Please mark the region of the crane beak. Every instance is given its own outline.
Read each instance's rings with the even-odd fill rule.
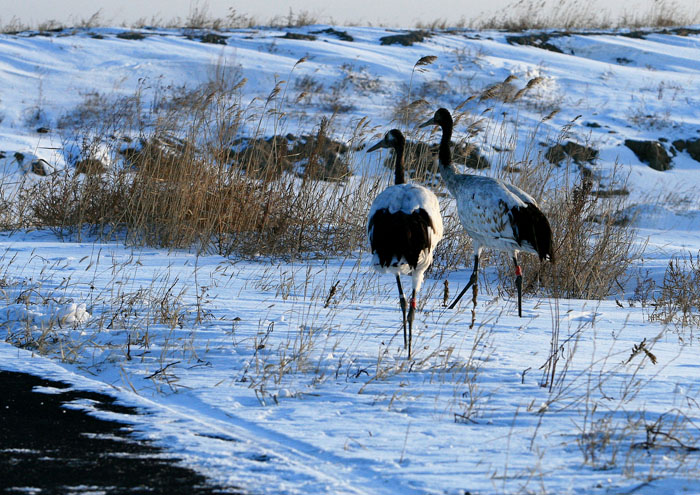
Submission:
[[[434,118],[432,118],[427,121],[421,124],[419,127],[420,128],[426,127],[432,125],[437,125],[435,122]]]
[[[381,148],[385,148],[388,147],[388,146],[385,140],[383,139],[368,149],[367,152],[371,152]]]

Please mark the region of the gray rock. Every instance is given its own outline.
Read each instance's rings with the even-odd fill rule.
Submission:
[[[661,143],[657,141],[640,141],[627,139],[625,142],[625,146],[632,150],[639,160],[647,164],[653,169],[661,171],[669,170],[671,167],[671,159]]]
[[[687,140],[676,140],[672,143],[675,148],[679,151],[685,151],[696,161],[700,162],[700,139],[689,139]]]

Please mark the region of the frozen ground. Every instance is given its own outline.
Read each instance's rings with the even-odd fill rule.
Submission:
[[[485,115],[475,140],[496,165],[503,150],[523,157],[528,135],[545,149],[562,131],[601,150],[592,172],[609,178],[617,168],[626,176],[640,244],[646,247],[623,294],[601,301],[525,298],[522,319],[516,318],[514,300],[499,295],[493,266],[486,269],[474,328],[467,300],[451,313],[442,308],[442,279],[429,279],[422,294],[412,361],[405,360],[394,280],[368,272],[368,254],[296,263],[262,260],[254,262],[93,241],[59,240],[49,231],[4,233],[0,238],[0,367],[73,383],[76,387],[108,393],[151,412],[136,427],[139,434],[169,448],[220,486],[243,486],[256,493],[448,493],[700,493],[698,476],[700,407],[694,327],[666,326],[652,318],[653,308],[632,299],[638,274],[661,283],[668,260],[700,251],[697,163],[684,150],[673,157],[673,169],[658,173],[639,161],[623,143],[625,139],[677,140],[699,137],[700,37],[655,33],[641,38],[608,33],[550,38],[563,53],[507,42],[505,33],[456,32],[436,35],[410,47],[379,45],[379,38],[392,33],[378,28],[347,28],[354,42],[323,33],[314,41],[279,38],[286,32],[250,30],[227,33],[226,46],[202,43],[177,31],[154,31],[144,40],[117,39],[117,30],[99,29],[100,40],[83,31],[65,36],[0,35],[0,141],[7,184],[45,180],[28,174],[12,158],[17,151],[45,158],[57,171],[70,166],[62,152],[66,136],[35,133],[38,126],[51,126],[90,92],[130,94],[141,85],[146,92],[165,85],[202,82],[224,58],[248,80],[241,97],[245,103],[270,92],[277,80],[311,75],[326,89],[289,117],[288,128],[309,130],[326,111],[322,94],[353,74],[336,95],[352,105],[340,118],[349,124],[368,115],[378,132],[383,132],[420,56],[438,55],[436,63],[413,75],[413,92],[429,101],[427,108],[452,107],[513,74],[516,90],[541,77],[517,105],[477,97],[464,105],[472,116]],[[358,153],[357,173],[373,173],[373,161]],[[467,282],[467,269],[447,276],[453,288]],[[41,335],[42,348],[23,345]],[[439,93],[431,90],[430,82],[445,81]],[[312,26],[294,32],[320,31],[328,26]],[[508,133],[488,132],[502,125]]]

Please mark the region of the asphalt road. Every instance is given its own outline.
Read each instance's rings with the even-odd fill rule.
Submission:
[[[162,449],[132,436],[128,423],[101,420],[82,411],[64,407],[65,403],[82,399],[90,400],[97,409],[131,415],[139,414],[138,410],[117,404],[114,398],[104,394],[74,390],[66,383],[52,381],[21,373],[0,371],[0,494],[64,494],[68,493],[121,494],[241,494],[245,492],[237,488],[216,486],[209,483],[205,477],[179,464]],[[43,393],[32,390],[38,386],[61,389],[59,393]]]

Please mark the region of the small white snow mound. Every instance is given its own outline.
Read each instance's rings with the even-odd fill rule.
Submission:
[[[28,324],[34,327],[45,327],[55,323],[62,327],[65,326],[72,326],[84,323],[89,320],[91,315],[86,309],[85,303],[70,303],[51,305],[29,305],[17,303],[0,308],[0,324],[10,325],[14,323]]]
[[[89,312],[87,312],[85,303],[70,303],[65,305],[57,311],[56,316],[61,325],[74,325],[86,322],[91,316]]]
[[[75,164],[87,158],[97,160],[103,164],[106,168],[116,168],[122,161],[120,156],[115,158],[113,151],[107,143],[103,142],[92,143],[88,155],[80,143],[75,142],[73,143],[66,143],[63,148],[63,156],[66,163]],[[120,146],[120,152],[130,147],[128,143],[122,143]],[[139,144],[139,148],[143,147]]]

